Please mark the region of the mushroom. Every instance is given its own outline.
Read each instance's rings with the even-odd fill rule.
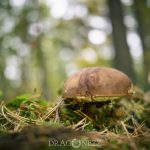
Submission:
[[[92,108],[92,102],[100,103],[107,102],[112,100],[119,99],[122,97],[128,96],[132,94],[134,92],[133,85],[131,81],[127,75],[120,71],[116,69],[105,67],[88,67],[90,68],[86,68],[82,69],[67,79],[64,85],[64,89],[63,96],[65,102],[72,104],[88,103],[88,109]]]
[[[134,92],[133,87],[133,85],[131,81],[128,77],[127,75],[116,69],[104,67],[93,67],[89,68],[86,68],[82,69],[67,79],[66,83],[65,81],[63,97],[66,99],[74,100],[77,102],[84,102],[99,101],[103,101],[115,99],[119,99],[118,98],[130,95]]]

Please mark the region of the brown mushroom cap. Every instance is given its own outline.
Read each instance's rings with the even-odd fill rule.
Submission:
[[[121,97],[131,95],[129,94],[133,93],[133,88],[131,80],[129,79],[127,75],[118,70],[112,68],[102,67],[93,67],[89,68],[86,68],[82,69],[67,79],[66,83],[65,81],[63,97],[66,99],[75,99],[79,101],[103,101],[113,99],[117,99]]]

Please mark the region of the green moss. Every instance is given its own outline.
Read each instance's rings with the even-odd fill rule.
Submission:
[[[25,104],[30,105],[30,104],[35,102],[36,103],[42,106],[47,106],[48,104],[49,103],[45,100],[40,98],[42,97],[40,96],[34,96],[30,94],[22,94],[24,95],[20,95],[9,101],[6,106],[10,107],[19,108],[21,104]]]
[[[0,126],[0,132],[2,133],[3,131],[7,132],[15,130],[20,130],[25,127],[29,125],[38,125],[52,127],[70,127],[79,130],[83,130],[89,133],[94,131],[100,134],[99,139],[105,141],[101,148],[105,150],[110,149],[119,149],[130,150],[132,147],[130,140],[133,140],[132,142],[141,149],[148,150],[150,146],[150,136],[146,135],[149,131],[150,125],[150,118],[149,120],[150,112],[150,103],[141,98],[133,97],[123,98],[118,101],[111,100],[102,101],[93,101],[88,103],[84,101],[72,104],[68,103],[60,103],[54,105],[50,104],[44,100],[39,96],[27,94],[19,96],[10,101],[5,105],[3,102],[0,106],[1,108],[0,115],[1,119]],[[81,147],[79,148],[88,149],[92,147]],[[127,134],[131,136],[131,139],[128,138]],[[133,135],[138,138],[134,140]],[[107,132],[102,133],[105,129]],[[123,115],[119,115],[124,111]],[[115,96],[114,99],[118,99]],[[96,107],[91,107],[93,105]],[[63,148],[66,149],[66,147]]]

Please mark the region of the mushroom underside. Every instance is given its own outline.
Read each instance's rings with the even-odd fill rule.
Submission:
[[[79,97],[71,98],[66,98],[65,97],[66,101],[70,102],[68,101],[75,103],[73,102],[77,103],[82,102],[84,103],[89,102],[102,102],[114,100],[118,100],[123,97],[125,96],[100,96],[92,97],[78,96]]]

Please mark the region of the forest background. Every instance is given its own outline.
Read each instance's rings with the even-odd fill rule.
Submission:
[[[150,90],[150,0],[1,0],[0,3],[0,95],[3,95],[7,99],[23,93],[42,93],[47,100],[55,100],[58,95],[61,91],[65,79],[79,69],[84,67],[97,66],[105,66],[117,68],[127,74],[134,83],[134,85],[145,91]]]

